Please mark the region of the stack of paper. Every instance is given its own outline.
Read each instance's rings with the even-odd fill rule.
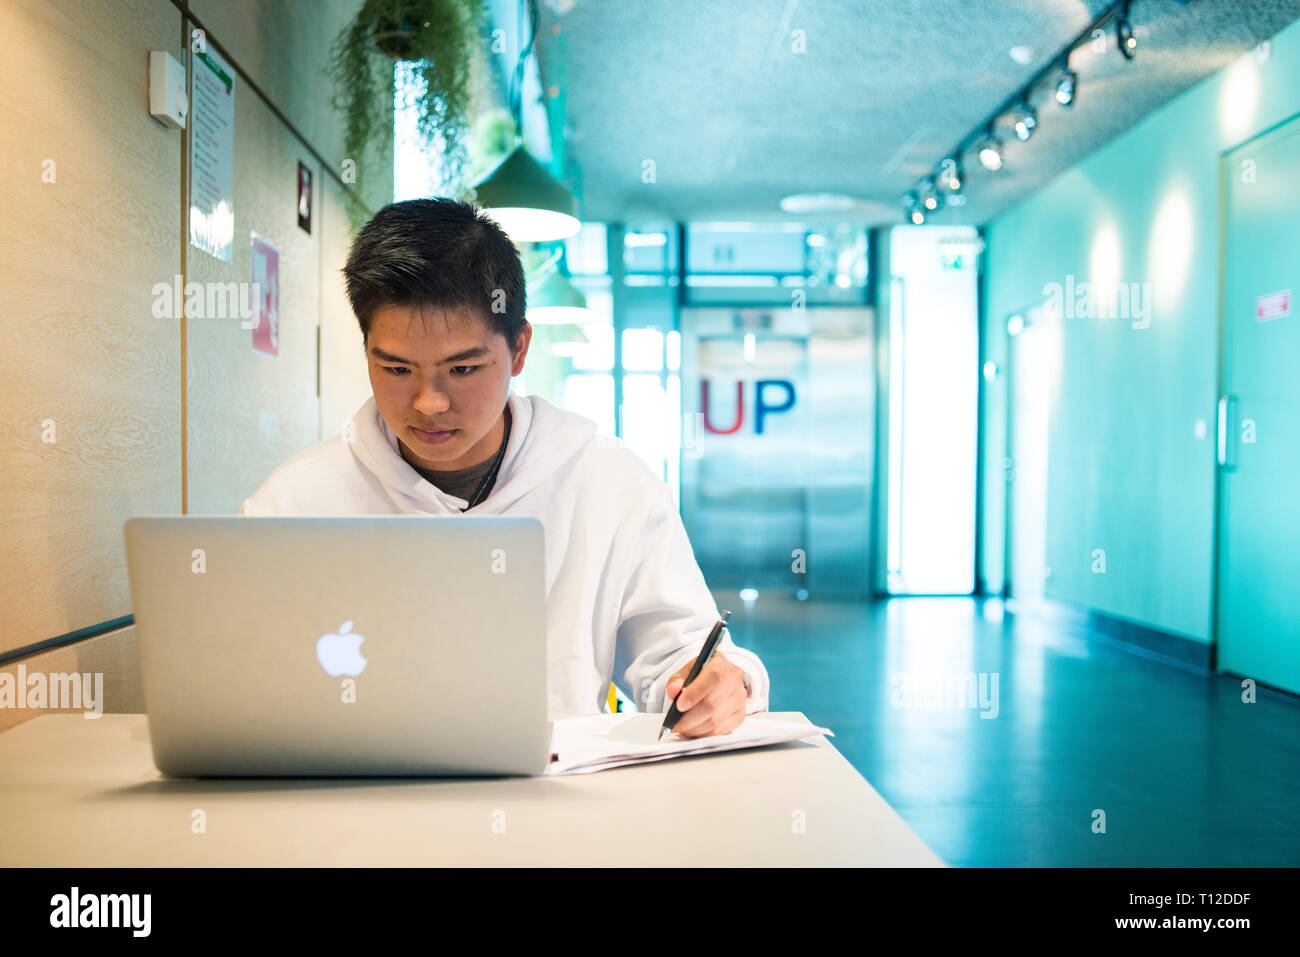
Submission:
[[[670,732],[660,741],[655,741],[665,716],[651,713],[632,713],[577,716],[556,720],[553,727],[552,752],[558,756],[550,765],[545,774],[570,774],[587,773],[634,764],[666,760],[690,754],[706,753],[770,745],[818,735],[833,735],[830,729],[749,714],[739,727],[727,734],[692,738]]]

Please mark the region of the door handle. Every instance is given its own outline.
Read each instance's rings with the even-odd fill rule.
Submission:
[[[1238,400],[1235,395],[1225,394],[1220,397],[1218,404],[1217,443],[1217,464],[1225,470],[1231,471],[1236,469],[1237,463],[1235,454],[1235,446],[1230,443],[1230,432],[1232,425],[1232,405]],[[1234,454],[1230,455],[1230,449],[1234,450]]]

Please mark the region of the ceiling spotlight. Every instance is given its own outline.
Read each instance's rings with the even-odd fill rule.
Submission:
[[[1133,60],[1137,43],[1129,16],[1129,0],[1124,0],[1120,7],[1117,23],[1117,40],[1119,49],[1126,59]]]
[[[1120,51],[1129,61],[1134,58],[1136,48],[1138,44],[1130,23],[1126,19],[1117,25],[1117,38]]]
[[[923,185],[920,198],[922,206],[928,211],[934,211],[939,208],[941,200],[935,191],[932,183],[928,181]]]
[[[1032,135],[1037,124],[1036,111],[1027,103],[1015,114],[1014,125],[1014,130],[1017,137],[1020,141],[1027,141]]]
[[[997,139],[990,134],[982,142],[979,147],[978,155],[980,163],[989,171],[996,171],[1002,168],[1003,161],[1000,144]]]
[[[911,222],[915,225],[922,225],[925,221],[925,213],[919,204],[917,195],[914,191],[906,194],[903,201],[904,207]]]
[[[941,184],[954,193],[961,190],[963,183],[963,173],[960,163],[951,157],[941,162],[939,179]]]
[[[1061,71],[1055,89],[1055,99],[1063,107],[1071,107],[1075,99],[1077,84],[1077,74],[1065,66]]]

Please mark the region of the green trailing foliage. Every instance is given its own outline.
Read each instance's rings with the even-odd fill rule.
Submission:
[[[359,195],[364,174],[362,160],[372,148],[380,162],[392,162],[391,118],[394,98],[394,65],[399,61],[414,61],[417,65],[418,132],[427,148],[443,150],[442,166],[448,183],[461,183],[467,160],[466,138],[471,97],[471,60],[475,43],[485,37],[489,21],[482,0],[365,0],[355,18],[336,36],[330,51],[329,75],[333,85],[332,105],[345,119],[345,153],[355,164],[355,187]]]

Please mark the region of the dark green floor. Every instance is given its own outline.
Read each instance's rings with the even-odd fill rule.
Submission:
[[[772,679],[771,711],[799,711],[836,734],[831,741],[937,854],[952,866],[1097,866],[1244,867],[1300,865],[1300,701],[1293,696],[1259,688],[1256,704],[1242,704],[1239,678],[1203,674],[1091,640],[1029,617],[1002,615],[1001,602],[956,598],[905,598],[876,603],[807,601],[764,594],[747,606],[732,593],[717,593],[719,606],[734,610],[729,626],[735,642],[760,654]],[[979,709],[891,708],[891,676],[901,673],[998,673],[998,717],[981,719]],[[1105,811],[1106,834],[1093,833],[1093,812]]]

